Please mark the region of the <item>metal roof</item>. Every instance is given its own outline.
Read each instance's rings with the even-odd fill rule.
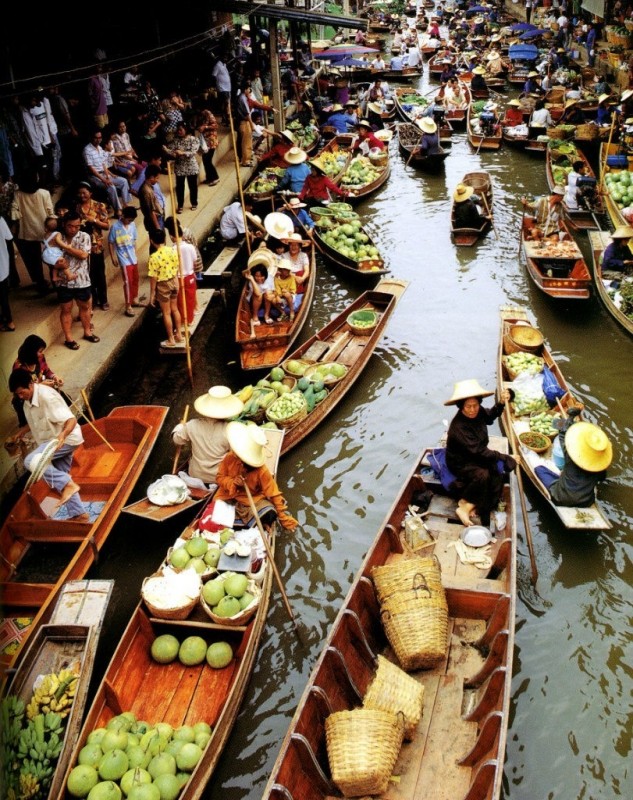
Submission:
[[[225,11],[246,16],[253,14],[264,16],[270,19],[292,21],[300,21],[318,25],[329,25],[336,28],[340,27],[356,29],[366,29],[368,21],[359,18],[322,13],[316,11],[270,3],[263,3],[246,2],[246,0],[215,0],[214,5],[214,10]]]

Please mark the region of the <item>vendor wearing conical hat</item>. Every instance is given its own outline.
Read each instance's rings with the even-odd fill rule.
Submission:
[[[287,167],[286,171],[278,186],[279,190],[289,190],[295,194],[299,193],[303,187],[305,180],[310,173],[310,167],[307,163],[307,154],[302,148],[294,146],[286,152],[284,158]]]
[[[552,500],[556,505],[570,507],[590,507],[595,501],[595,486],[606,478],[606,471],[612,460],[613,454],[612,445],[605,433],[599,426],[591,423],[577,420],[577,416],[570,414],[560,435],[565,461],[559,477],[554,476],[550,469],[538,466],[536,472],[548,489]]]
[[[279,134],[274,134],[279,137],[279,141],[274,144],[271,149],[262,155],[259,160],[259,164],[268,167],[283,168],[285,169],[288,165],[284,157],[287,151],[295,145],[295,138],[293,133],[289,130],[283,130]]]
[[[419,152],[425,156],[438,154],[442,152],[437,124],[431,117],[425,116],[415,121],[422,132],[421,138],[416,148],[416,152]]]
[[[237,416],[243,411],[244,404],[228,387],[218,385],[211,388],[195,400],[194,407],[200,417],[177,425],[172,432],[172,439],[177,446],[189,445],[191,450],[189,461],[188,473],[191,478],[197,479],[207,484],[215,483],[218,466],[229,450],[229,442],[227,436],[227,420]]]
[[[375,136],[371,123],[365,119],[359,121],[356,127],[357,131],[357,136],[352,145],[352,152],[360,151],[364,156],[371,150],[375,148],[382,151],[385,146],[383,142]]]
[[[604,250],[602,262],[602,271],[610,270],[619,272],[630,271],[633,266],[633,254],[630,248],[630,243],[633,236],[633,227],[627,225],[618,227],[611,236],[612,241]]]
[[[285,529],[293,532],[299,523],[287,512],[287,504],[274,478],[265,463],[268,450],[266,435],[263,429],[255,425],[235,421],[228,424],[227,433],[230,451],[221,462],[217,475],[218,490],[214,499],[235,502],[236,516],[247,525],[252,519],[252,513],[244,487],[248,486],[256,507],[265,526],[270,526],[276,517]]]
[[[491,513],[498,505],[507,473],[516,468],[516,461],[512,457],[489,448],[488,426],[501,416],[506,403],[510,401],[511,395],[507,389],[502,392],[501,401],[488,410],[481,405],[483,397],[491,396],[494,392],[483,389],[475,378],[455,383],[452,396],[444,405],[457,405],[458,410],[449,427],[446,450],[446,465],[456,478],[451,488],[460,495],[456,514],[465,526],[472,524],[471,515],[477,512],[482,525],[489,526]]]
[[[459,182],[453,194],[453,224],[455,228],[467,228],[480,229],[485,225],[490,223],[490,216],[484,215],[481,210],[478,204],[479,200],[474,194],[474,188]]]

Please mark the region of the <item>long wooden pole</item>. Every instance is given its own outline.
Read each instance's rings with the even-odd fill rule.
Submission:
[[[239,197],[241,205],[244,223],[245,236],[248,254],[250,255],[252,251],[249,233],[248,218],[247,212],[245,207],[239,160],[237,149],[237,145],[231,106],[231,103],[229,99],[228,108],[228,113],[231,135],[237,184]]]
[[[85,389],[81,389],[81,396],[87,409],[89,415],[86,419],[87,424],[91,427],[101,440],[106,444],[109,449],[114,453],[115,449],[107,440],[94,424],[94,416],[88,400],[88,398]]]
[[[181,294],[183,302],[185,341],[185,347],[187,363],[187,367],[190,383],[193,390],[193,377],[191,353],[188,317],[187,300],[186,296],[180,249],[180,241],[179,224],[177,219],[174,215],[174,231],[178,261],[179,290]],[[174,183],[173,163],[169,160],[168,165],[168,176],[170,197],[172,210],[177,207],[176,203]]]
[[[171,472],[176,475],[176,472],[182,449],[182,445],[177,445]],[[185,425],[187,422],[189,411],[189,405],[187,404],[184,411],[182,421],[181,419],[181,424]]]
[[[490,223],[495,235],[496,239],[499,239],[499,236],[494,224],[492,212],[487,200],[485,193],[482,192],[482,201],[484,205],[486,213],[490,219]]]
[[[605,149],[605,156],[602,163],[601,174],[601,186],[604,194],[605,184],[605,180],[607,161],[612,140],[613,135],[616,116],[614,113],[612,116],[610,130],[607,145]]]
[[[531,528],[528,516],[522,479],[520,457],[517,450],[515,433],[509,413],[506,408],[505,414],[506,418],[506,425],[513,455],[517,463],[516,470],[516,474],[524,525],[531,567],[531,580],[533,585],[537,583],[538,574]]]
[[[252,496],[248,486],[244,482],[244,488],[254,517],[266,550],[268,558],[283,599],[285,606],[297,632],[299,635],[299,628],[283,585],[281,577],[274,559],[274,555],[271,550],[270,545]]]

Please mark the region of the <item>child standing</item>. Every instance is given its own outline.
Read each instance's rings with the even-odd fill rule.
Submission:
[[[289,313],[289,319],[292,323],[294,319],[294,301],[297,290],[297,284],[293,273],[296,271],[296,267],[287,260],[284,259],[279,263],[274,280],[275,296],[271,304],[279,310],[283,318],[283,300],[287,304]],[[269,319],[265,319],[266,323],[270,324]]]
[[[150,279],[150,306],[157,300],[162,313],[167,339],[161,343],[162,347],[174,348],[183,346],[183,339],[181,335],[181,317],[178,307],[178,279],[179,267],[178,256],[175,250],[165,244],[165,232],[161,230],[152,230],[150,234],[150,239],[156,249],[150,256],[148,264],[148,275]]]
[[[134,317],[133,307],[138,306],[139,279],[138,268],[138,260],[136,251],[137,231],[135,220],[137,216],[137,209],[131,206],[123,207],[121,218],[115,221],[109,232],[108,241],[111,258],[114,265],[120,267],[123,281],[125,304],[125,316]]]

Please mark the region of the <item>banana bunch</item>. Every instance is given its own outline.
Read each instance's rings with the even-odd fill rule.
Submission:
[[[17,772],[19,765],[17,753],[24,718],[25,708],[23,701],[15,695],[7,695],[0,702],[0,763],[1,767],[0,784],[6,791],[8,797],[11,793],[15,794],[18,788],[18,776]]]
[[[16,775],[12,776],[11,784],[14,788],[16,800],[38,800],[46,795],[50,786],[56,763],[63,747],[64,729],[61,713],[49,712],[45,714],[39,714],[29,721],[20,734],[14,767],[19,768],[16,788]]]
[[[252,396],[254,391],[254,387],[252,385],[248,385],[244,387],[235,395],[245,404],[250,400]]]
[[[40,713],[46,714],[52,712],[59,713],[63,719],[69,714],[76,693],[78,682],[78,674],[70,669],[63,669],[58,673],[47,674],[36,689],[26,709],[28,719],[33,719]]]
[[[39,780],[35,775],[29,772],[21,772],[19,777],[18,792],[13,795],[16,800],[29,800],[37,795],[41,789]]]

